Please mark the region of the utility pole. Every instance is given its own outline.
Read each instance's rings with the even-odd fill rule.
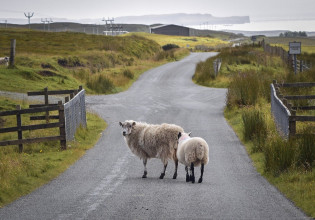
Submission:
[[[46,22],[42,17],[41,21],[44,25],[44,32],[45,30],[45,26]]]
[[[30,18],[33,17],[34,13],[35,12],[31,13],[29,11],[27,16],[25,12],[24,14],[26,18],[27,17],[28,18],[29,28],[30,30]]]

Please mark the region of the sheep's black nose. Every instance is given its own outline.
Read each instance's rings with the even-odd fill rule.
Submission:
[[[125,130],[124,132],[123,130],[123,136],[127,135],[126,134]]]

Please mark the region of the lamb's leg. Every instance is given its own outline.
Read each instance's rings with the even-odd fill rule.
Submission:
[[[190,181],[190,177],[188,171],[188,166],[185,166],[186,174],[186,182],[189,182]]]
[[[144,174],[143,174],[142,178],[147,178],[147,170],[146,166],[147,162],[147,159],[143,159],[144,170]]]
[[[195,183],[194,168],[194,164],[192,163],[191,163],[191,178],[190,179],[192,183]]]
[[[175,171],[173,177],[173,179],[176,179],[177,177],[178,161],[178,160],[173,161],[175,162]]]
[[[163,179],[165,175],[166,170],[168,163],[166,163],[168,162],[164,163],[164,169],[160,176],[160,179]]]
[[[202,183],[203,179],[204,168],[204,164],[201,164],[201,175],[199,179],[198,183]]]

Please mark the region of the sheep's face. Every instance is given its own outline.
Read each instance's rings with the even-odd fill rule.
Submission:
[[[131,134],[133,128],[136,124],[136,122],[132,121],[126,121],[124,122],[119,122],[120,125],[123,129],[123,133],[122,131],[123,136],[126,136]]]

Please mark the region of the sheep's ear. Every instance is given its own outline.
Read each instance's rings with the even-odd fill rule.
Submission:
[[[191,136],[191,133],[193,132],[189,132],[188,135]]]
[[[179,132],[178,136],[178,140],[180,138],[182,134],[180,133],[182,132]]]
[[[119,122],[119,125],[122,126],[123,126],[122,122]]]
[[[136,122],[134,122],[133,121],[132,126],[135,126],[136,124]]]

